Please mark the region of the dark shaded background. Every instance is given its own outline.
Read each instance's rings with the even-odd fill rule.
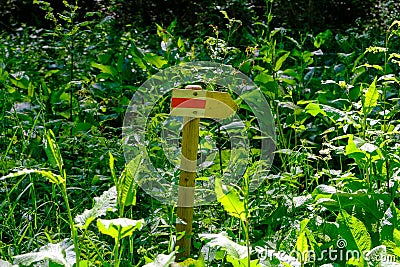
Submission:
[[[100,11],[106,15],[111,15],[116,18],[119,25],[134,24],[138,26],[148,26],[155,23],[167,25],[176,17],[181,27],[197,27],[217,22],[223,18],[219,11],[224,10],[228,12],[229,16],[240,20],[246,25],[251,25],[257,18],[261,20],[265,19],[266,1],[262,0],[242,0],[216,1],[206,0],[200,1],[178,0],[90,0],[78,2],[81,20],[86,11]],[[274,0],[273,5],[273,11],[274,19],[272,23],[273,27],[283,27],[295,30],[319,32],[329,28],[341,30],[356,26],[356,19],[360,22],[377,24],[376,20],[382,15],[382,1],[378,0]],[[49,24],[44,18],[44,12],[37,5],[33,4],[33,0],[1,0],[0,9],[1,14],[0,21],[2,28],[11,30],[23,23],[29,25],[46,28]],[[64,6],[61,0],[51,0],[51,6],[58,12],[62,12]],[[384,1],[387,8],[399,8],[399,4],[394,1]]]

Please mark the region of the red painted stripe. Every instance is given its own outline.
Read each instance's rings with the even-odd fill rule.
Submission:
[[[206,100],[201,99],[183,98],[172,98],[172,100],[171,107],[174,108],[178,107],[179,108],[198,108],[205,109],[206,105]]]

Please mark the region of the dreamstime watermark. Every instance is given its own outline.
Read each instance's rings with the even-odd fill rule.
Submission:
[[[324,261],[337,262],[345,262],[352,259],[357,260],[363,259],[365,261],[369,263],[390,263],[397,262],[397,257],[386,253],[386,247],[382,245],[371,250],[367,250],[360,253],[358,250],[354,250],[346,249],[347,245],[348,245],[346,240],[341,238],[336,242],[336,248],[331,248],[322,250],[317,253],[315,250],[306,250],[301,252],[297,251],[294,251],[289,254],[285,252],[266,249],[261,247],[256,248],[259,260],[271,260],[276,258],[282,261],[296,265],[295,262],[320,262]]]

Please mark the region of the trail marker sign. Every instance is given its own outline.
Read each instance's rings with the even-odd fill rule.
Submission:
[[[183,233],[180,239],[177,238],[176,244],[180,251],[177,256],[178,260],[184,257],[189,257],[190,253],[192,229],[194,196],[199,136],[199,128],[200,118],[211,118],[222,119],[234,114],[237,109],[237,105],[227,92],[203,91],[200,85],[190,85],[183,89],[172,89],[171,110],[170,115],[184,117],[184,123],[182,133],[182,141],[181,162],[180,167],[181,171],[179,179],[176,229],[178,234]]]
[[[188,88],[191,89],[173,89],[172,92],[171,111],[170,115],[174,116],[178,116],[200,118],[210,118],[221,119],[226,118],[235,113],[237,109],[237,104],[233,100],[229,94],[225,92],[209,91],[198,90],[194,85]]]

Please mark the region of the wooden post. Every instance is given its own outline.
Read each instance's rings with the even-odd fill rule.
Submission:
[[[234,114],[238,107],[229,94],[224,92],[202,91],[201,86],[195,85],[190,85],[185,88],[190,90],[176,89],[172,89],[171,110],[170,115],[175,116],[184,116],[184,124],[182,132],[181,172],[180,174],[178,192],[177,215],[176,229],[178,234],[184,232],[183,236],[175,243],[179,248],[179,252],[176,259],[186,258],[190,256],[192,229],[195,184],[197,161],[197,154],[199,139],[199,128],[200,118],[217,118],[219,119],[226,118]]]
[[[184,231],[184,235],[181,239],[177,240],[176,244],[181,252],[177,253],[177,259],[189,257],[190,253],[191,243],[192,228],[195,184],[199,135],[199,128],[200,118],[184,117],[184,124],[182,132],[181,170],[179,181],[178,195],[177,216],[176,230],[178,234]],[[201,90],[201,86],[187,86],[186,89],[195,90]]]

